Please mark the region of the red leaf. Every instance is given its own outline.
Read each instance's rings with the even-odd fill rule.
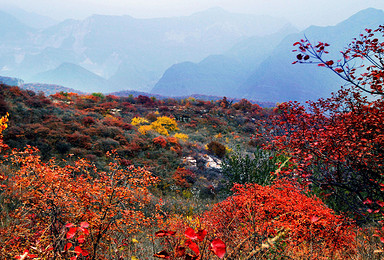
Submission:
[[[170,256],[166,250],[164,250],[162,251],[157,253],[153,255],[154,257],[166,259],[170,259]]]
[[[67,243],[64,248],[64,251],[66,251],[72,247],[74,245],[71,243]]]
[[[197,237],[197,238],[200,242],[204,240],[205,236],[207,235],[207,231],[204,229],[202,230],[198,230],[197,235],[196,233]]]
[[[341,68],[335,68],[334,70],[339,73],[342,73],[344,70]]]
[[[222,240],[218,239],[214,239],[211,243],[211,246],[213,251],[220,259],[223,258],[226,252],[226,246],[224,242]]]
[[[314,223],[318,221],[319,219],[320,218],[314,215],[313,214],[310,218],[311,223]]]
[[[83,251],[80,246],[76,246],[74,250],[74,252],[78,255],[80,255],[82,252]]]
[[[185,232],[185,236],[191,239],[197,239],[197,235],[193,229],[189,227]]]
[[[321,63],[317,65],[320,67],[325,67],[325,64]]]
[[[77,256],[74,256],[69,259],[71,260],[76,260],[77,258]]]
[[[157,231],[155,234],[155,236],[159,237],[172,236],[176,234],[176,232],[175,231],[171,231],[159,230],[161,231]]]
[[[80,227],[85,229],[89,227],[89,224],[86,222],[81,222],[80,225]]]
[[[330,60],[325,63],[329,66],[332,66],[334,64],[333,60]]]
[[[74,224],[72,223],[68,223],[64,226],[68,228],[74,227]]]
[[[295,42],[293,45],[294,46],[302,44],[299,42]]]
[[[199,255],[199,248],[197,244],[191,240],[190,239],[186,241],[185,244],[186,245],[197,255]]]
[[[296,56],[298,60],[302,60],[303,59],[303,55],[301,54],[299,54]]]
[[[304,60],[307,60],[311,57],[309,55],[305,55],[304,58]]]
[[[80,235],[77,239],[80,244],[84,243],[85,239],[85,237],[82,233],[82,235]]]
[[[83,249],[82,252],[83,257],[84,256],[88,256],[89,254],[89,252],[88,251]]]
[[[75,236],[77,229],[76,227],[71,227],[67,233],[66,238],[69,239],[73,238]]]

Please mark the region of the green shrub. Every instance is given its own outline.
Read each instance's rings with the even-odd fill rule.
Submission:
[[[222,165],[223,173],[227,180],[227,188],[230,189],[234,183],[244,184],[249,183],[256,183],[260,185],[266,185],[270,184],[273,179],[271,172],[275,172],[278,168],[277,163],[284,160],[280,157],[275,155],[270,151],[265,150],[258,148],[252,155],[248,154],[243,154],[238,151],[233,153],[229,156],[224,159]]]

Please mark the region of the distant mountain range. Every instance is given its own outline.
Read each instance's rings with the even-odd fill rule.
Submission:
[[[174,65],[167,69],[162,77],[153,88],[151,92],[160,94],[171,93],[175,96],[197,94],[233,96],[239,96],[237,90],[240,84],[245,81],[260,64],[260,63],[266,59],[282,39],[289,34],[298,31],[291,26],[287,26],[280,31],[274,34],[262,37],[256,36],[244,39],[238,43],[221,55],[210,55],[199,63],[185,62]]]
[[[335,75],[324,69],[300,64],[292,65],[295,55],[292,44],[306,36],[313,42],[324,41],[331,44],[331,53],[338,55],[340,51],[366,28],[375,28],[384,23],[384,11],[371,8],[363,10],[337,25],[325,27],[312,26],[301,32],[284,20],[270,17],[228,13],[218,7],[186,17],[148,19],[138,19],[128,16],[114,16],[94,15],[83,20],[68,20],[58,23],[45,17],[19,10],[0,11],[0,32],[2,39],[0,46],[0,75],[22,79],[35,85],[47,90],[52,83],[56,90],[61,84],[70,91],[108,93],[129,90],[133,93],[149,93],[164,96],[189,96],[195,94],[209,96],[241,98],[271,102],[280,102],[290,100],[304,101],[329,96],[332,91],[336,91],[342,83]],[[53,26],[43,27],[42,21],[48,24]],[[32,19],[37,22],[27,22]]]
[[[83,20],[66,20],[43,29],[39,22],[33,23],[27,21],[34,15],[36,21],[46,21],[49,25],[54,21],[48,21],[46,17],[39,17],[27,12],[11,10],[0,11],[0,32],[2,36],[2,42],[0,46],[0,75],[22,78],[26,81],[36,81],[53,84],[59,83],[86,92],[100,91],[107,92],[128,89],[149,91],[161,77],[165,70],[173,64],[186,60],[196,62],[203,59],[212,54],[221,54],[247,37],[261,36],[278,31],[287,25],[287,20],[265,16],[259,16],[229,13],[219,8],[215,8],[184,17],[145,19],[137,19],[130,16],[116,16],[94,15]],[[71,74],[76,75],[79,79],[69,78]]]
[[[21,79],[17,78],[7,77],[0,76],[0,84],[3,84],[11,86],[15,86],[19,87],[23,89],[34,91],[35,93],[39,93],[41,92],[48,96],[54,94],[58,92],[71,92],[80,94],[84,94],[83,92],[70,88],[65,87],[60,85],[53,84],[35,83],[26,83]]]
[[[299,33],[291,33],[295,30],[291,28],[279,33],[265,37],[253,37],[236,44],[232,49],[221,56],[204,60],[199,63],[181,63],[171,66],[155,86],[151,93],[163,94],[170,93],[177,95],[181,93],[191,94],[226,95],[233,97],[243,97],[256,100],[279,102],[291,100],[305,101],[306,100],[329,96],[332,91],[336,91],[343,83],[337,76],[327,70],[308,65],[292,64],[295,59],[293,43],[307,36],[313,42],[321,41],[331,43],[331,53],[338,55],[350,42],[367,28],[375,28],[384,23],[384,11],[371,8],[357,13],[348,19],[334,26],[322,27],[313,26]]]
[[[2,9],[2,10],[18,19],[18,20],[24,24],[36,29],[43,29],[54,25],[58,23],[58,21],[46,16],[39,15],[35,13],[11,6],[4,6],[0,8]]]
[[[245,82],[238,87],[237,91],[238,95],[248,98],[269,101],[279,101],[296,100],[300,101],[311,100],[329,96],[331,92],[336,92],[343,83],[338,76],[326,69],[315,66],[299,64],[292,65],[297,53],[293,53],[293,43],[305,37],[315,44],[319,41],[330,43],[328,59],[332,59],[337,60],[341,58],[340,52],[346,48],[353,38],[358,37],[367,28],[377,29],[379,25],[384,24],[384,11],[371,8],[361,11],[348,19],[334,26],[324,27],[312,26],[300,33],[287,36],[275,49],[268,59],[264,60],[260,65]]]

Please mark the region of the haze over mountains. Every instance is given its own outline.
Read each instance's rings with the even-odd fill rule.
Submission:
[[[168,67],[175,63],[187,60],[198,61],[210,55],[223,53],[244,38],[256,35],[264,35],[277,31],[287,24],[286,20],[264,16],[233,14],[218,8],[214,8],[190,16],[184,17],[149,19],[138,19],[128,16],[116,16],[94,15],[84,20],[67,20],[42,30],[36,30],[25,25],[15,18],[5,12],[1,12],[0,17],[4,17],[0,24],[1,28],[7,28],[7,32],[3,32],[5,39],[1,47],[2,60],[0,73],[5,76],[21,77],[26,81],[39,81],[47,83],[68,84],[68,70],[71,63],[75,74],[79,72],[80,66],[90,72],[84,72],[84,77],[90,77],[90,83],[80,79],[77,83],[72,78],[70,87],[79,88],[83,91],[93,91],[94,77],[91,73],[98,75],[108,81],[103,92],[107,92],[126,89],[150,90]]]
[[[10,10],[0,11],[0,32],[2,36],[0,47],[0,75],[21,78],[26,82],[36,82],[56,84],[86,92],[101,92],[106,93],[128,89],[148,92],[169,96],[182,96],[194,94],[215,95],[278,102],[289,100],[297,100],[302,101],[328,95],[340,87],[341,82],[328,71],[312,66],[290,64],[295,60],[292,44],[306,35],[312,41],[325,41],[331,44],[331,48],[336,54],[366,28],[375,28],[384,22],[384,11],[371,8],[362,11],[335,26],[321,27],[312,26],[301,32],[296,29],[286,20],[272,17],[229,13],[221,8],[214,8],[190,16],[169,18],[137,19],[130,16],[116,16],[94,15],[83,20],[67,20],[55,24],[54,20],[19,10]]]
[[[248,66],[244,67],[244,63],[234,62],[227,66],[219,66],[218,64],[229,64],[228,60],[231,52],[225,53],[220,60],[216,58],[208,67],[204,61],[196,64],[177,64],[169,68],[153,89],[152,93],[163,94],[167,93],[167,89],[171,89],[170,93],[178,95],[183,91],[189,94],[197,93],[215,95],[219,94],[246,98],[258,100],[278,102],[290,100],[306,101],[329,96],[331,92],[340,88],[342,82],[338,77],[327,70],[308,65],[292,65],[296,54],[292,52],[293,48],[293,43],[307,36],[313,42],[322,41],[331,44],[329,57],[335,57],[340,58],[339,51],[344,49],[351,40],[363,32],[365,28],[375,28],[384,23],[384,11],[371,8],[357,13],[348,19],[334,26],[323,27],[311,26],[302,32],[290,34],[293,30],[286,30],[279,34],[257,39],[253,38],[240,44],[244,46],[243,53],[252,53],[254,58],[248,59]],[[244,73],[236,73],[236,78],[231,73],[239,69]],[[279,37],[289,34],[280,41]],[[239,57],[240,62],[246,60]],[[232,53],[237,50],[234,46]],[[249,60],[254,60],[253,65]]]

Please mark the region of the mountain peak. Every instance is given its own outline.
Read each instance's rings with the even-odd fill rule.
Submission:
[[[380,23],[383,23],[384,21],[384,11],[379,9],[372,8],[369,8],[362,10],[353,15],[344,21],[339,23],[338,25],[343,25],[348,23],[357,25],[367,20],[370,21],[383,21]]]

